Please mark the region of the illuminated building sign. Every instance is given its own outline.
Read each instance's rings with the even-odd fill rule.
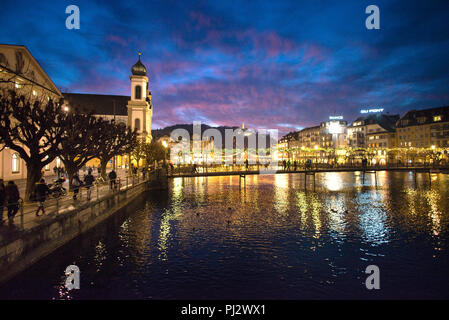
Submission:
[[[332,120],[343,120],[343,116],[329,116],[329,119]]]
[[[377,113],[382,112],[385,110],[382,108],[378,108],[374,109],[363,109],[359,112],[363,114],[368,113]]]

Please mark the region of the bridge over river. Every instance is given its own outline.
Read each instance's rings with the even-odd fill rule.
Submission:
[[[309,175],[313,175],[317,173],[334,172],[351,172],[374,173],[381,171],[407,171],[415,173],[426,173],[430,175],[432,173],[449,173],[449,166],[440,167],[418,166],[391,166],[343,167],[317,167],[307,168],[301,167],[296,170],[290,169],[284,169],[268,170],[260,166],[260,169],[254,170],[252,165],[247,169],[242,166],[238,166],[237,168],[221,166],[217,167],[202,167],[198,166],[196,172],[193,171],[192,166],[184,167],[184,170],[176,172],[176,169],[168,173],[168,178],[185,177],[221,176],[238,175],[242,177],[247,175],[268,174],[302,173]]]

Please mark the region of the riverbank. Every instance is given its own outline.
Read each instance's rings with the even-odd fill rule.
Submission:
[[[116,191],[99,194],[96,199],[77,203],[60,211],[39,220],[39,222],[31,225],[24,224],[27,228],[12,228],[1,234],[0,259],[0,283],[4,282],[71,240],[109,217],[129,204],[140,195],[147,190],[163,189],[167,187],[166,173],[159,170],[144,180],[134,180],[132,184],[128,183],[119,187]]]

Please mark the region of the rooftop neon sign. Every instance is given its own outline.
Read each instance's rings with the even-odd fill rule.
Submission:
[[[382,108],[377,108],[373,109],[363,109],[359,112],[363,114],[368,113],[377,113],[382,112],[385,110]]]
[[[343,116],[329,116],[329,120],[343,120]]]

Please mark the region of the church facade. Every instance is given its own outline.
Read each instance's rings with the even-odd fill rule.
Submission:
[[[0,90],[5,93],[9,89],[13,89],[31,99],[40,99],[44,102],[49,99],[57,100],[64,99],[64,107],[67,111],[72,109],[81,112],[89,112],[106,120],[114,120],[125,124],[133,129],[137,129],[140,138],[148,142],[152,140],[151,131],[153,108],[147,70],[140,58],[140,52],[137,63],[131,68],[130,83],[130,96],[118,95],[88,94],[76,93],[61,93],[30,52],[25,46],[0,44]],[[0,179],[9,180],[26,179],[26,165],[16,152],[4,148],[0,153]],[[45,167],[43,175],[53,175],[53,168],[63,166],[62,161],[57,159]],[[116,158],[109,166],[124,167],[128,166],[130,159],[126,156]],[[99,162],[94,159],[87,166],[97,166]]]

